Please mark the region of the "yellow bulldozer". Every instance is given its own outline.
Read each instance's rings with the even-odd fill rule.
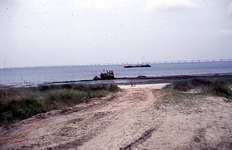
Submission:
[[[100,78],[103,79],[115,79],[113,70],[106,70],[106,72],[102,71],[104,72],[100,74]]]
[[[95,80],[102,80],[111,79],[115,79],[113,70],[106,70],[106,71],[105,73],[105,68],[102,73],[101,72],[100,77],[96,76],[92,79]]]

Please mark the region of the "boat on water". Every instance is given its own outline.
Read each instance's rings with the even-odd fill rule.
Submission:
[[[141,67],[151,67],[151,65],[147,64],[138,64],[140,65],[136,64],[138,65],[124,65],[124,68],[128,68]]]

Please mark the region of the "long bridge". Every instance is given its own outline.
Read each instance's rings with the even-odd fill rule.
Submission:
[[[134,64],[153,64],[157,63],[155,64],[168,63],[196,63],[211,62],[228,62],[232,61],[232,59],[210,59],[206,60],[183,60],[167,61],[154,61],[138,62],[128,62],[114,63],[110,63],[94,64],[89,64],[92,65],[119,65]]]

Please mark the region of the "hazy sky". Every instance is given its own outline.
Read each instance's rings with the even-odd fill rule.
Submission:
[[[232,0],[67,0],[0,0],[0,65],[3,67],[40,66],[53,65],[76,65],[102,63],[136,62],[181,60],[216,59],[232,59]]]

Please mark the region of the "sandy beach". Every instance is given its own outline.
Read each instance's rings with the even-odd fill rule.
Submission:
[[[144,84],[130,85],[118,85],[118,87],[120,87],[122,89],[145,89],[143,88],[148,89],[161,89],[167,85],[168,84],[170,83],[161,83],[159,84]]]
[[[73,108],[69,108],[40,114],[12,125],[4,126],[0,128],[0,149],[53,149],[106,150],[134,150],[177,149],[232,149],[232,103],[227,101],[221,97],[203,96],[190,99],[185,99],[178,103],[164,103],[159,104],[164,97],[166,93],[159,90],[167,84],[143,84],[131,87],[131,85],[120,85],[121,91],[115,94],[111,94],[106,97],[93,99],[89,104],[84,104],[78,105]]]

